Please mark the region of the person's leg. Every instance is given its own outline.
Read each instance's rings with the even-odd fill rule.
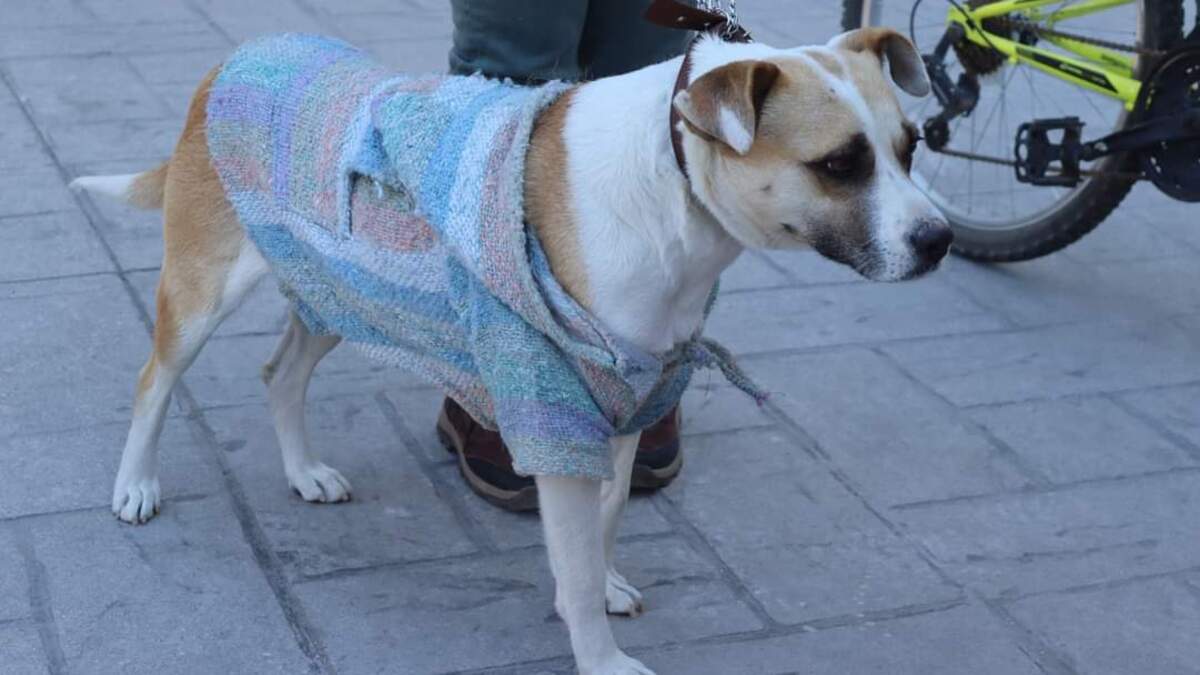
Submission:
[[[451,0],[454,28],[453,45],[449,58],[451,73],[465,74],[480,72],[490,77],[508,77],[520,82],[536,82],[557,79],[574,80],[580,78],[579,43],[587,14],[587,0],[556,0],[552,3],[539,0]]]
[[[642,17],[649,3],[644,0],[591,0],[588,4],[587,16],[580,47],[580,60],[586,79],[594,79],[621,74],[672,58],[682,53],[692,35],[689,31],[664,28],[650,23]]]

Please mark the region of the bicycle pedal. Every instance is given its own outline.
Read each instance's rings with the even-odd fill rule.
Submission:
[[[1059,186],[1074,187],[1080,180],[1080,159],[1083,122],[1077,117],[1056,118],[1035,120],[1021,124],[1017,131],[1014,152],[1015,157],[1014,166],[1016,178],[1019,182],[1043,186]],[[1051,139],[1051,132],[1063,132],[1057,143]]]

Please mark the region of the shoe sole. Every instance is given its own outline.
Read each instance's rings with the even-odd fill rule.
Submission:
[[[654,469],[645,465],[634,463],[631,478],[631,488],[637,490],[656,490],[666,487],[678,476],[681,471],[683,463],[683,451],[678,451],[674,460],[666,466],[659,469]]]
[[[528,512],[538,510],[538,498],[536,484],[516,491],[504,490],[488,483],[473,473],[466,461],[462,444],[452,425],[443,411],[439,416],[436,427],[438,438],[446,450],[457,457],[460,473],[473,491],[485,500],[500,508],[515,512]]]

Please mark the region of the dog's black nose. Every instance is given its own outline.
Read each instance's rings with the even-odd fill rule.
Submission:
[[[946,255],[953,240],[953,234],[950,228],[944,223],[926,221],[919,224],[915,230],[909,234],[908,239],[917,257],[928,262],[936,262]]]

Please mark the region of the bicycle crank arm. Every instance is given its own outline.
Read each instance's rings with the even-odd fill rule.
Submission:
[[[1191,109],[1180,115],[1156,118],[1113,133],[1099,139],[1083,143],[1079,150],[1079,158],[1085,161],[1090,161],[1114,154],[1147,150],[1158,144],[1200,139],[1200,109]]]

